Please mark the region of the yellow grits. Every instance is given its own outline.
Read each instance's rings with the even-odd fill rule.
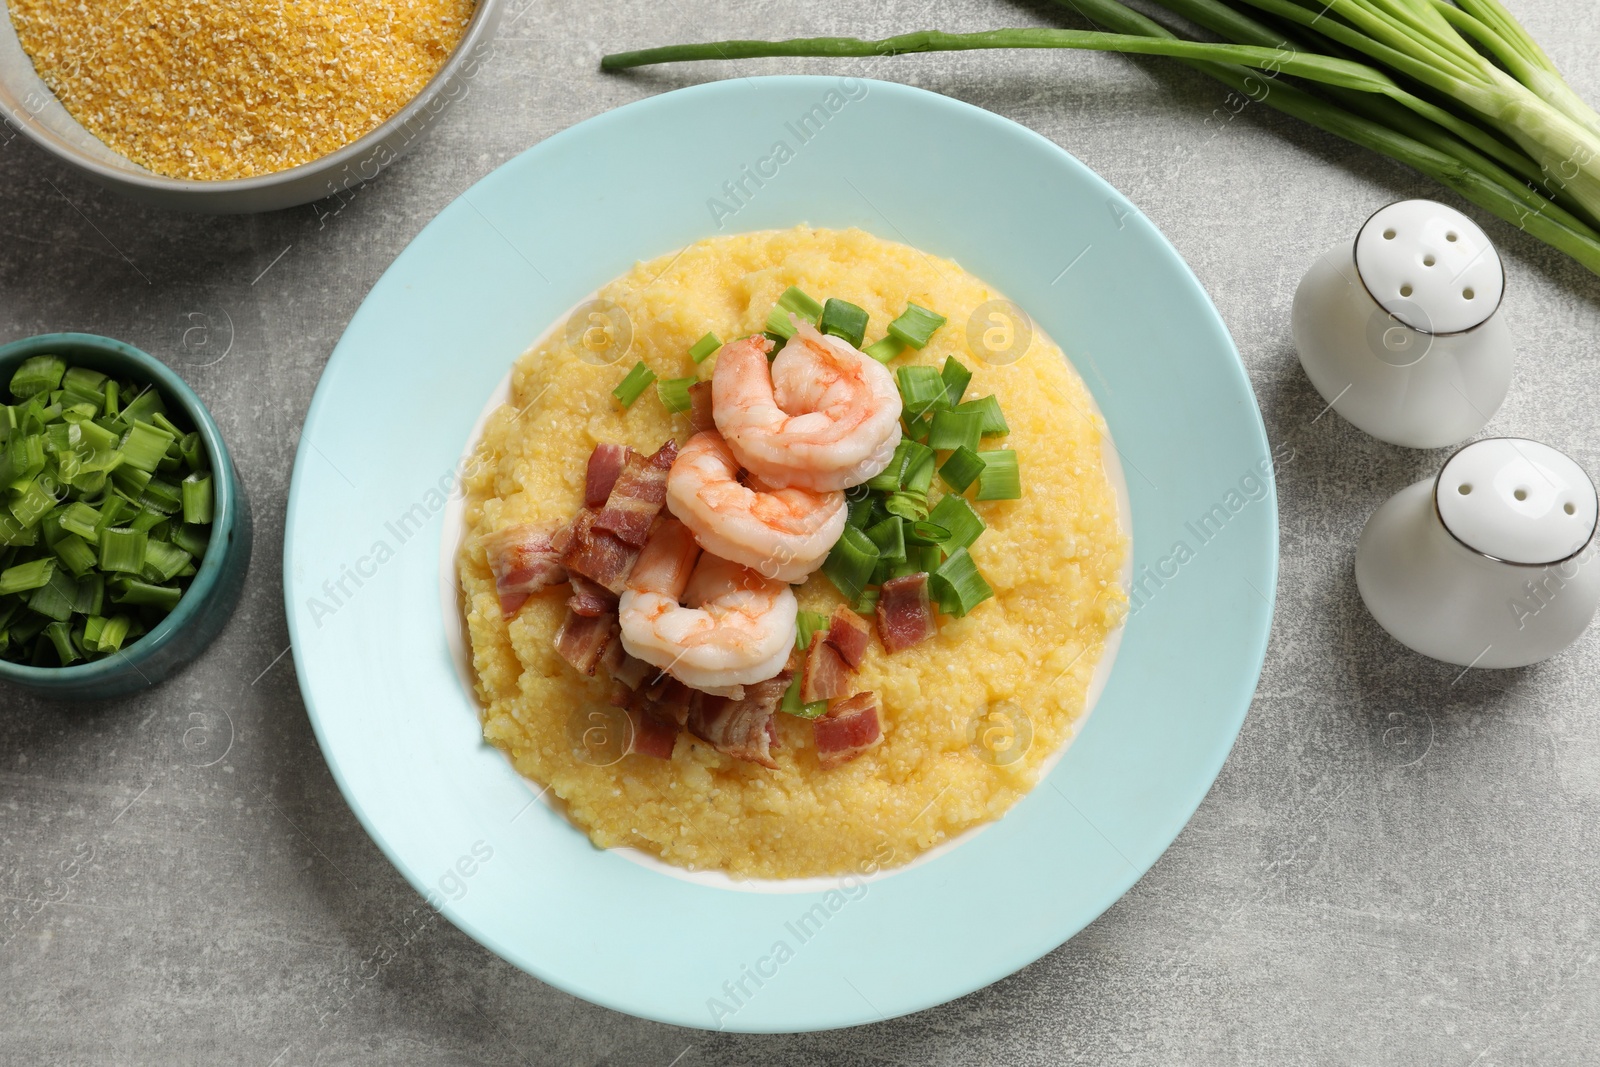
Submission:
[[[486,738],[506,752],[520,773],[552,788],[573,820],[600,847],[635,846],[676,865],[756,877],[795,877],[897,866],[974,825],[998,818],[1035,784],[1042,764],[1070,738],[1105,639],[1125,613],[1119,578],[1125,547],[1101,455],[1102,429],[1086,389],[1058,350],[1036,332],[1025,356],[1002,366],[980,360],[968,346],[966,325],[976,309],[999,295],[949,261],[854,230],[801,229],[714,237],[635,269],[601,290],[631,321],[631,348],[611,365],[566,342],[581,330],[560,330],[520,359],[513,373],[511,402],[491,416],[466,479],[466,535],[459,564]],[[941,365],[952,354],[974,372],[966,398],[997,394],[1011,432],[983,445],[1017,450],[1023,499],[974,503],[988,528],[971,552],[995,594],[960,621],[941,615],[938,636],[891,656],[874,637],[858,677],[858,688],[877,693],[885,722],[882,744],[846,765],[823,771],[814,757],[810,722],[778,714],[777,770],[725,757],[685,731],[670,762],[632,754],[613,762],[588,757],[579,738],[588,723],[606,722],[607,680],[580,676],[553,648],[569,588],[559,585],[533,597],[509,623],[502,619],[479,536],[519,522],[567,521],[582,505],[586,458],[598,442],[618,442],[651,452],[668,436],[687,440],[688,416],[667,414],[651,388],[624,413],[610,392],[641,358],[660,378],[712,375],[714,358],[696,368],[686,350],[709,330],[725,341],[758,331],[778,296],[792,284],[819,299],[837,295],[869,311],[868,344],[913,300],[949,319],[922,352],[909,351],[891,363]],[[829,613],[843,598],[817,573],[798,590],[801,609]]]

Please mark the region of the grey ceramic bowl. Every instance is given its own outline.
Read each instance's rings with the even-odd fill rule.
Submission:
[[[0,382],[8,383],[14,370],[31,355],[54,353],[69,362],[119,377],[153,384],[172,411],[178,411],[200,434],[211,462],[215,494],[211,542],[198,570],[176,608],[152,630],[113,656],[69,667],[30,667],[0,659],[0,705],[8,684],[63,701],[98,700],[124,695],[164,681],[201,653],[222,630],[237,605],[243,586],[252,549],[252,522],[249,503],[218,428],[202,402],[174,372],[141,350],[112,339],[90,334],[59,333],[32,337],[0,346]]]
[[[494,35],[504,12],[504,0],[477,0],[475,12],[458,47],[435,77],[397,114],[369,134],[310,163],[259,177],[212,181],[175,179],[155,174],[115,152],[78,123],[39,78],[18,41],[5,0],[0,0],[0,113],[11,126],[0,125],[0,138],[9,139],[17,130],[81,174],[141,202],[165,208],[217,214],[271,211],[343,194],[375,176],[431,128],[445,109],[469,93],[473,80],[492,51]]]

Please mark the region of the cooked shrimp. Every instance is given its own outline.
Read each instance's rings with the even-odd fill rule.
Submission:
[[[725,344],[718,353],[713,382],[713,418],[740,463],[770,486],[830,491],[853,487],[880,473],[889,463],[900,438],[901,399],[893,376],[886,367],[839,338],[821,335],[805,320],[794,318],[797,331],[769,366],[766,356],[772,344],[760,334]]]
[[[796,639],[797,602],[788,585],[727,560],[702,552],[687,527],[673,518],[659,523],[644,547],[618,603],[623,648],[631,655],[661,668],[689,687],[720,695],[743,695],[740,687],[774,677],[785,667]]]
[[[710,431],[697,434],[681,449],[668,475],[666,505],[670,512],[687,525],[702,549],[786,583],[800,582],[819,567],[842,532],[848,513],[843,492],[820,493],[800,488],[768,489],[758,480],[741,484],[739,465],[721,435]]]

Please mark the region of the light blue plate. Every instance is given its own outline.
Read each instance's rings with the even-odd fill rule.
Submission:
[[[1179,833],[1218,773],[1245,715],[1265,651],[1276,579],[1276,507],[1263,424],[1230,337],[1195,278],[1157,230],[1118,193],[1048,140],[983,110],[903,85],[814,77],[772,77],[725,81],[661,95],[597,117],[537,145],[476,184],[427,227],[378,282],[330,359],[305,424],[291,488],[285,551],[286,604],[302,690],[322,748],[348,802],[387,856],[450,920],[497,954],[566,991],[622,1011],[679,1025],[749,1031],[788,1031],[855,1025],[936,1005],[1012,973],[1070,938],[1124,893]],[[438,590],[444,497],[474,421],[515,358],[575,302],[633,265],[719,231],[795,226],[857,227],[954,259],[1025,307],[1072,358],[1108,419],[1131,491],[1136,605],[1105,693],[1081,735],[1047,779],[998,823],[940,857],[842,894],[749,892],[699,886],[595,849],[482,742],[473,703],[452,666]],[[724,188],[764,161],[770,176],[735,203]]]

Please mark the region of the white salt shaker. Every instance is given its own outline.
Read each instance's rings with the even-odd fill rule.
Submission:
[[[1398,641],[1430,657],[1464,666],[1502,668],[1522,666],[1549,658],[1575,641],[1590,623],[1600,602],[1600,564],[1595,563],[1596,488],[1584,470],[1566,455],[1537,441],[1490,437],[1457,450],[1434,479],[1424,479],[1394,495],[1373,513],[1360,536],[1355,565],[1357,587],[1372,616]]]
[[[1502,260],[1481,228],[1461,212],[1430,200],[1410,200],[1391,204],[1370,217],[1353,240],[1330,249],[1308,271],[1297,289],[1292,312],[1293,334],[1302,365],[1314,386],[1335,411],[1362,430],[1386,442],[1414,448],[1436,448],[1460,443],[1484,427],[1501,404],[1509,387],[1514,348],[1499,309],[1505,286]]]

